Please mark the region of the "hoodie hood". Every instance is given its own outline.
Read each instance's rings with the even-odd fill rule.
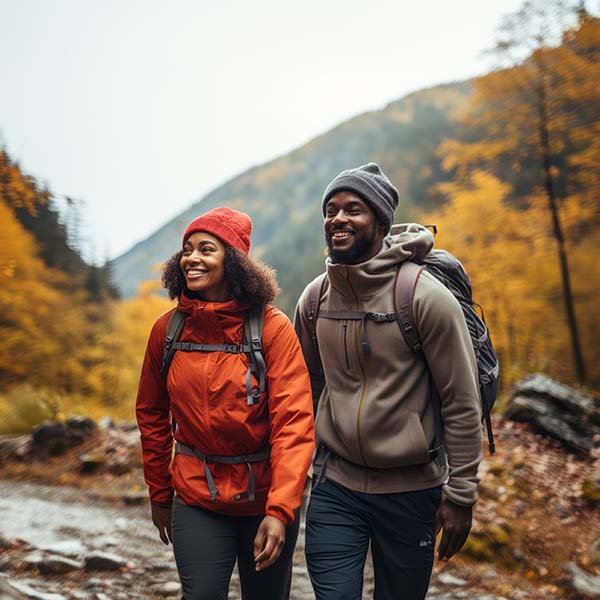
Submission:
[[[432,250],[434,242],[432,233],[422,225],[414,223],[393,225],[392,233],[384,239],[382,248],[378,254],[367,261],[352,265],[334,262],[327,258],[326,263],[327,272],[331,286],[343,295],[355,294],[361,297],[367,297],[381,291],[381,287],[394,274],[396,266],[407,260],[422,261]]]

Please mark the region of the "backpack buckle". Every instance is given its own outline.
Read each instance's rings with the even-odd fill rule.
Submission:
[[[239,353],[239,346],[234,344],[225,344],[224,347],[224,351],[227,353],[231,353],[236,354],[234,353]]]
[[[378,323],[387,322],[391,322],[397,319],[395,313],[370,313],[370,317],[373,321]]]

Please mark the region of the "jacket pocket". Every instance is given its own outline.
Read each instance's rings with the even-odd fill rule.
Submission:
[[[392,468],[414,466],[430,463],[429,446],[418,412],[412,411],[400,417],[398,430],[385,436],[375,435],[369,437],[370,441],[366,444],[368,449],[366,453],[367,462],[370,467],[381,468]]]

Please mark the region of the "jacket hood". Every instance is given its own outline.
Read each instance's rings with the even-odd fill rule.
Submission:
[[[361,295],[368,295],[371,289],[378,290],[393,273],[396,266],[406,260],[422,261],[433,248],[434,241],[432,233],[422,225],[414,223],[395,225],[392,229],[393,233],[384,239],[382,248],[378,254],[367,261],[353,265],[332,262],[330,258],[325,261],[330,284],[342,294],[347,294],[347,283],[349,282],[353,289]]]

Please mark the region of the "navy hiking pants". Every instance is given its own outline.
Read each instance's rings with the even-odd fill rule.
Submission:
[[[182,586],[182,600],[227,600],[230,578],[237,558],[243,600],[289,600],[291,583],[293,556],[299,529],[299,517],[287,528],[284,548],[275,563],[263,571],[256,572],[253,554],[253,541],[263,516],[228,516],[199,507],[186,505],[179,497],[175,496],[172,513],[173,545],[176,563]]]
[[[441,486],[416,492],[373,494],[356,492],[326,478],[312,490],[307,515],[305,552],[310,577],[317,600],[361,600],[365,562],[370,542],[373,561],[375,583],[374,600],[424,600],[428,588],[434,559],[435,516],[441,500]]]

